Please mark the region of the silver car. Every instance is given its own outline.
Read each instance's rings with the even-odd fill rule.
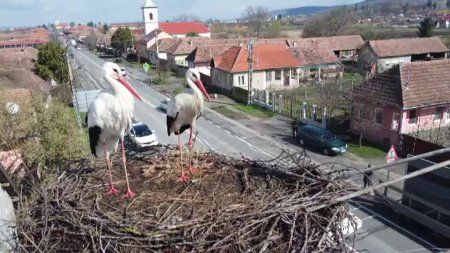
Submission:
[[[129,137],[132,143],[136,145],[137,148],[149,147],[150,146],[155,146],[159,144],[157,137],[154,130],[152,130],[145,124],[141,122],[138,122],[131,124],[127,131]]]

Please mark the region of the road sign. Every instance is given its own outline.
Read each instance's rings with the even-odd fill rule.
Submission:
[[[395,149],[394,145],[391,145],[391,147],[387,153],[386,158],[387,162],[390,163],[395,161],[398,157],[397,153]]]
[[[150,67],[151,66],[147,63],[145,63],[143,64],[143,68],[145,72],[146,73],[147,73]]]

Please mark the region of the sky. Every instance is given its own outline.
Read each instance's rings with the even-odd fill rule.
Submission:
[[[90,21],[106,23],[117,22],[131,22],[142,21],[142,13],[140,7],[144,4],[145,0],[74,0],[70,1],[64,0],[0,0],[0,27],[11,27],[34,26],[44,24],[52,23],[56,20],[63,22],[73,22],[85,24]],[[210,18],[217,19],[228,19],[237,18],[241,16],[243,10],[248,6],[264,6],[271,10],[315,5],[318,6],[325,6],[347,4],[351,4],[362,1],[360,0],[251,0],[153,0],[159,8],[160,21],[166,21],[183,14],[195,15],[205,20]]]

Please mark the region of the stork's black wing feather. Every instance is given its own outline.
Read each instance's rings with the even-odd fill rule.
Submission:
[[[96,147],[98,143],[100,135],[102,130],[100,127],[96,126],[92,127],[90,127],[88,133],[89,131],[89,137],[91,153],[96,156]]]

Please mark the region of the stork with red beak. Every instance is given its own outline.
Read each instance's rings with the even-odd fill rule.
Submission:
[[[196,120],[202,115],[204,103],[203,95],[207,98],[210,103],[211,100],[200,78],[200,72],[196,69],[188,69],[185,76],[189,89],[179,94],[169,102],[167,109],[167,130],[169,137],[171,133],[178,135],[178,143],[180,151],[180,157],[181,175],[180,180],[184,182],[188,182],[189,178],[186,174],[183,165],[182,151],[183,147],[181,141],[180,136],[185,130],[190,129],[189,146],[189,172],[194,173],[195,171],[192,166],[193,133],[193,129],[195,126]]]
[[[91,152],[97,157],[105,157],[110,179],[110,189],[108,193],[117,195],[118,191],[114,186],[111,171],[112,163],[110,159],[110,153],[117,150],[119,139],[121,144],[122,159],[127,186],[127,191],[124,197],[134,197],[136,194],[130,189],[126,165],[126,159],[124,145],[124,134],[125,130],[131,123],[134,110],[134,101],[133,96],[139,100],[144,100],[124,77],[120,67],[114,63],[108,62],[103,65],[102,69],[103,77],[107,83],[111,84],[111,89],[107,89],[101,92],[92,102],[87,113],[86,120],[89,130],[89,136]]]

